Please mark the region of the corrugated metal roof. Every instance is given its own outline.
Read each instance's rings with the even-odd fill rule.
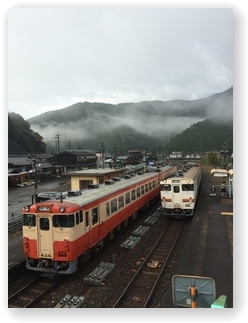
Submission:
[[[26,165],[31,165],[32,161],[32,160],[28,158],[23,156],[17,157],[9,156],[8,159],[8,164],[19,165],[19,166]]]

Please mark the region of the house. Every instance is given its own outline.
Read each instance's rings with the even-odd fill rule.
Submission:
[[[48,160],[54,165],[55,169],[58,165],[61,165],[63,173],[80,170],[87,169],[97,168],[97,156],[93,151],[83,150],[67,150],[57,154],[56,154]]]
[[[29,155],[8,155],[8,187],[21,186],[25,183],[34,182],[32,181],[43,179],[41,178],[46,178],[50,176],[54,173],[54,168],[52,164],[47,161],[47,159],[50,155],[41,154],[34,157]],[[36,178],[34,177],[36,173]]]

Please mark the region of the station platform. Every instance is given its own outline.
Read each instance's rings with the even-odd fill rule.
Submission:
[[[185,307],[183,303],[178,302],[177,293],[177,287],[175,282],[178,277],[185,276],[190,278],[194,277],[201,279],[202,276],[208,282],[212,280],[214,285],[216,300],[221,296],[225,296],[226,302],[225,307],[229,308],[233,308],[233,199],[226,196],[222,196],[220,190],[217,190],[216,194],[210,194],[209,189],[213,184],[218,187],[220,179],[217,179],[210,175],[211,168],[206,166],[202,168],[202,180],[201,189],[194,216],[177,265],[175,272],[175,276],[172,280],[170,287],[164,298],[164,308],[186,307],[192,307],[191,303]]]

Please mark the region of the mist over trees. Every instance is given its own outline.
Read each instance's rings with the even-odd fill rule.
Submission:
[[[204,99],[188,101],[179,100],[169,101],[151,101],[135,103],[124,103],[115,105],[102,103],[80,102],[68,107],[59,110],[47,112],[35,117],[25,120],[21,116],[14,113],[9,113],[9,141],[15,141],[22,145],[28,152],[32,152],[35,148],[37,152],[55,153],[58,148],[56,137],[60,139],[60,151],[71,149],[87,149],[100,150],[103,142],[105,150],[111,153],[115,150],[118,155],[126,155],[128,150],[135,149],[148,149],[153,152],[162,151],[168,153],[175,151],[181,151],[185,153],[191,153],[203,151],[220,150],[224,143],[231,151],[233,147],[233,87],[226,91],[216,94]]]

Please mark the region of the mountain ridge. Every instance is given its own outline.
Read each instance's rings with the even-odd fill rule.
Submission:
[[[177,139],[184,131],[201,122],[208,119],[216,122],[215,126],[219,124],[223,124],[232,129],[233,115],[233,86],[226,91],[214,94],[206,98],[194,100],[179,100],[163,101],[157,100],[149,101],[121,103],[115,105],[106,103],[88,102],[78,102],[68,107],[58,110],[45,112],[38,116],[27,119],[26,122],[35,134],[40,134],[45,144],[47,151],[54,153],[58,148],[58,142],[56,142],[55,137],[59,138],[59,143],[60,151],[71,149],[84,149],[88,148],[100,150],[103,142],[107,151],[113,151],[114,147],[118,150],[118,154],[126,154],[127,150],[132,149],[155,149],[159,146],[167,147],[173,147],[173,138]],[[205,126],[204,131],[207,137],[211,137],[211,132],[208,136]],[[227,140],[232,143],[232,138]],[[222,143],[216,143],[216,147]],[[195,128],[201,129],[201,127],[193,127]],[[194,136],[199,136],[199,134],[194,134]],[[178,146],[178,142],[174,145]]]

